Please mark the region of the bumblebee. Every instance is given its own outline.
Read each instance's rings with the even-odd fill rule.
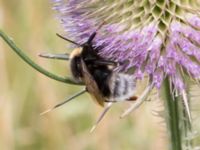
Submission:
[[[64,37],[58,34],[57,35],[61,38],[75,44],[80,47],[75,49],[69,54],[40,54],[41,57],[50,58],[54,58],[58,59],[69,60],[70,70],[75,81],[79,83],[83,82],[86,86],[86,90],[93,98],[99,105],[104,106],[104,102],[114,102],[131,100],[135,100],[138,98],[134,94],[134,90],[136,85],[134,77],[127,74],[114,72],[114,68],[120,63],[116,62],[107,60],[99,56],[97,52],[101,49],[99,48],[94,48],[92,41],[95,37],[96,33],[95,31],[84,44],[79,44]]]
[[[103,107],[106,102],[108,102],[108,104],[101,115],[95,125],[97,125],[114,102],[125,101],[132,101],[138,99],[134,94],[136,83],[134,77],[124,73],[119,73],[114,70],[120,63],[104,59],[98,53],[101,49],[101,47],[94,47],[92,42],[98,32],[94,31],[96,32],[92,33],[86,42],[82,44],[77,43],[62,36],[57,33],[57,36],[78,46],[78,48],[76,48],[69,54],[40,54],[41,57],[50,58],[54,59],[69,60],[70,69],[72,76],[77,83],[84,83],[86,88],[84,90],[69,98],[65,101],[44,112],[43,114],[48,112],[62,105],[85,92],[87,92],[91,95],[93,100]],[[93,126],[92,130],[95,128]]]

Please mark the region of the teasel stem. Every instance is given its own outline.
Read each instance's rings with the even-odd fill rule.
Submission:
[[[177,95],[174,91],[173,94],[171,88],[173,88],[170,84],[170,82],[168,78],[166,78],[161,89],[161,97],[164,101],[165,109],[165,118],[167,126],[169,133],[169,138],[171,146],[170,149],[173,150],[181,150],[189,148],[189,149],[192,148],[192,143],[190,139],[188,138],[188,134],[191,130],[191,123],[186,111],[185,108],[182,97],[183,96]]]
[[[17,46],[10,37],[1,30],[0,31],[0,36],[18,56],[33,68],[39,72],[45,75],[50,78],[60,82],[66,83],[68,84],[81,85],[81,83],[76,83],[72,78],[68,77],[62,77],[54,74],[48,71],[41,67],[32,60],[18,47]]]

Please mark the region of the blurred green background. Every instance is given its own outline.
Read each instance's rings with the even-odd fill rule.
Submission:
[[[161,109],[161,103],[154,100],[146,103],[129,116],[124,119],[119,119],[120,114],[131,104],[129,102],[125,103],[116,104],[106,116],[96,129],[94,133],[89,133],[90,129],[100,113],[103,109],[94,103],[91,99],[88,94],[84,95],[56,110],[44,116],[38,116],[41,112],[60,102],[65,98],[79,91],[83,87],[69,85],[57,82],[37,72],[25,63],[0,39],[0,134],[0,150],[81,150],[148,150],[162,150],[167,149],[167,139],[165,133],[165,127],[160,118],[153,115],[155,110]],[[12,37],[19,47],[23,49],[32,59],[45,68],[55,73],[63,76],[69,74],[68,70],[67,63],[54,60],[48,60],[40,58],[36,55],[40,52],[71,52],[70,46],[64,41],[56,37],[54,33],[63,33],[63,30],[55,16],[56,12],[52,11],[52,5],[49,0],[0,0],[0,27],[11,37]]]

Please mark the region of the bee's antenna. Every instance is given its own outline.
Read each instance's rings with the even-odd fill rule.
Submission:
[[[81,47],[82,45],[71,40],[66,38],[63,36],[57,33],[55,34],[62,39],[63,39],[69,42]]]
[[[91,129],[90,132],[91,133],[95,130],[97,126],[103,118],[108,111],[111,107],[113,103],[114,102],[109,102],[103,111],[100,115],[98,119]]]
[[[77,93],[66,100],[62,102],[47,110],[39,114],[41,115],[41,116],[59,107],[70,101],[75,98],[85,93],[86,91],[86,89],[83,89],[83,90]]]
[[[89,38],[87,42],[87,43],[91,43],[94,38],[96,35],[96,31],[92,33]]]
[[[69,54],[65,53],[66,54],[57,54],[45,53],[41,53],[37,55],[44,58],[54,59],[67,60],[69,60]]]
[[[87,42],[87,43],[91,43],[94,38],[95,37],[97,32],[105,23],[105,21],[102,22],[104,23],[101,23],[97,29],[95,30],[96,31],[92,33],[89,38]]]

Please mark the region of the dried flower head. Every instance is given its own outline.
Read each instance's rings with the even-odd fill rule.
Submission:
[[[165,78],[168,77],[171,85],[171,92],[180,94],[183,98],[189,115],[189,109],[187,103],[187,99],[186,90],[187,86],[185,77],[188,76],[194,80],[198,80],[200,76],[200,2],[197,0],[177,0],[163,0],[161,1],[155,0],[75,0],[54,0],[55,4],[54,8],[59,12],[59,16],[64,27],[67,32],[68,37],[80,42],[84,42],[87,38],[96,28],[100,24],[105,20],[105,24],[99,32],[94,42],[94,46],[101,46],[101,51],[98,53],[103,57],[123,63],[117,69],[118,71],[125,72],[131,72],[138,79],[143,79],[144,75],[148,76],[150,80],[150,85],[143,94],[142,100],[146,96],[153,87],[160,89]]]

